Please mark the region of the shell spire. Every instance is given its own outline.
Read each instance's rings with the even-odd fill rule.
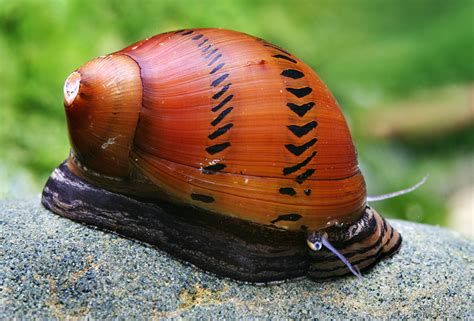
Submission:
[[[142,87],[139,68],[136,62],[124,55],[114,54],[97,58],[85,64],[69,75],[64,86],[64,105],[68,123],[69,135],[72,147],[72,153],[77,163],[84,170],[92,171],[101,175],[120,178],[129,176],[129,154],[133,141],[141,107],[142,95]]]

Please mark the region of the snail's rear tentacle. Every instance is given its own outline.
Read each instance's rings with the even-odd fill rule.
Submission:
[[[374,202],[397,197],[402,195],[407,194],[417,189],[424,184],[429,176],[430,175],[425,175],[419,182],[412,186],[408,188],[390,193],[384,194],[379,195],[367,196],[367,202]]]

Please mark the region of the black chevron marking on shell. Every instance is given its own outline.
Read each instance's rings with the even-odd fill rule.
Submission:
[[[206,150],[209,154],[213,155],[220,152],[224,150],[232,144],[229,142],[225,142],[223,143],[217,144],[206,148]]]
[[[211,165],[204,167],[203,166],[202,172],[205,174],[214,174],[219,171],[223,170],[226,166],[227,165],[220,163],[216,163],[218,164]]]
[[[293,166],[289,167],[285,167],[283,170],[283,175],[285,175],[285,176],[297,171],[308,164],[316,154],[316,151],[313,151],[313,153],[303,161]]]
[[[302,117],[310,110],[315,106],[315,104],[314,102],[311,102],[300,105],[299,105],[292,103],[287,103],[287,106],[294,112],[299,116]]]
[[[298,79],[304,77],[304,73],[298,70],[292,69],[287,69],[283,71],[282,71],[281,75],[285,77],[291,78],[294,79]]]
[[[189,30],[181,34],[183,36],[191,34],[195,31],[192,30]]]
[[[290,214],[287,214],[279,215],[278,218],[277,218],[270,222],[273,224],[274,224],[280,221],[297,221],[303,217],[299,214],[293,213]]]
[[[277,54],[278,55],[273,55],[272,57],[280,59],[283,59],[291,62],[296,64],[297,62],[297,61],[285,55]]]
[[[203,34],[200,34],[195,36],[191,39],[194,40],[198,40],[203,37]]]
[[[315,170],[316,169],[307,169],[304,173],[299,175],[296,177],[296,181],[297,183],[301,184],[312,175],[314,174]]]
[[[222,108],[222,107],[230,101],[231,101],[234,96],[235,95],[230,95],[228,96],[222,100],[219,104],[212,108],[211,111],[215,112]]]
[[[212,126],[215,126],[221,122],[224,117],[230,113],[233,109],[233,107],[229,107],[220,113],[211,123]]]
[[[288,129],[296,136],[300,138],[308,133],[317,126],[317,122],[316,121],[312,121],[302,126],[292,125],[287,126]]]
[[[300,98],[304,97],[308,95],[312,92],[312,88],[310,87],[303,87],[301,88],[286,88],[286,90],[296,96],[296,97]]]
[[[211,134],[207,137],[212,140],[226,133],[229,129],[233,127],[233,123],[229,123],[224,126],[221,127],[216,130]]]
[[[310,196],[312,191],[311,189],[305,189],[304,191],[305,195]]]
[[[303,144],[304,145],[297,146],[293,144],[286,144],[285,146],[290,152],[296,156],[298,156],[300,155],[316,143],[317,139],[315,138],[314,138],[309,141]]]
[[[279,189],[279,193],[284,195],[288,195],[292,196],[296,195],[296,191],[293,188],[289,187],[283,187]]]
[[[206,195],[202,194],[195,193],[191,193],[190,197],[194,200],[200,201],[206,203],[210,203],[214,202],[214,198],[211,196]]]
[[[212,87],[216,87],[217,86],[226,79],[229,75],[230,74],[226,73],[222,75],[213,81],[211,84]]]

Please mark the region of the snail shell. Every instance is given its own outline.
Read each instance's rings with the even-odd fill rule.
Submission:
[[[326,250],[319,251],[312,239],[323,235],[351,263],[363,269],[398,249],[402,238],[384,219],[368,206],[365,182],[358,166],[356,153],[346,121],[334,97],[313,70],[292,54],[261,39],[233,31],[218,29],[192,29],[165,33],[143,40],[112,54],[99,57],[81,66],[67,78],[64,89],[64,103],[72,148],[69,159],[52,174],[43,192],[43,204],[56,213],[105,228],[152,243],[209,271],[243,280],[264,282],[305,275],[320,278],[346,274],[352,268]],[[84,208],[80,210],[68,205],[79,199]],[[121,211],[108,222],[100,216]],[[123,222],[136,222],[133,227]]]

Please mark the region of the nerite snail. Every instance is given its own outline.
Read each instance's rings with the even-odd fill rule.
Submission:
[[[43,192],[43,204],[52,211],[75,220],[95,225],[156,245],[177,257],[217,274],[247,281],[264,282],[308,275],[314,278],[324,278],[353,273],[360,277],[358,269],[367,268],[399,248],[402,236],[368,205],[364,179],[359,169],[354,146],[344,117],[335,99],[313,70],[292,54],[261,39],[237,32],[218,29],[195,29],[165,33],[143,40],[115,53],[94,59],[73,72],[66,80],[64,102],[72,148],[69,159],[52,173]]]

